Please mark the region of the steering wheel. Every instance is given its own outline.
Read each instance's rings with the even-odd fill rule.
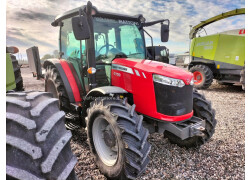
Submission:
[[[114,46],[110,44],[105,44],[107,45],[104,45],[99,49],[97,53],[100,54],[100,51],[105,47],[111,46],[112,48],[116,48]],[[108,50],[106,48],[106,54],[105,52],[106,56],[108,54]]]

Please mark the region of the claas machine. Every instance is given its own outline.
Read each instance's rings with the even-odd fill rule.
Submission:
[[[208,19],[193,27],[189,34],[192,41],[190,51],[191,61],[188,67],[190,72],[194,74],[195,83],[195,87],[201,89],[205,89],[209,87],[213,81],[213,78],[217,80],[219,84],[229,85],[238,84],[242,85],[242,89],[245,90],[245,28],[238,29],[226,31],[211,35],[208,35],[200,37],[198,36],[199,32],[203,31],[205,26],[223,19],[234,16],[239,15],[245,14],[245,8],[242,8],[226,12],[216,16]]]
[[[45,80],[45,91],[52,93],[54,97],[59,99],[59,107],[65,111],[67,118],[65,124],[69,129],[86,128],[90,148],[99,168],[104,175],[112,179],[134,179],[144,172],[149,161],[149,154],[151,147],[147,140],[149,133],[157,132],[162,133],[173,143],[183,147],[197,147],[208,141],[214,133],[216,123],[215,116],[215,110],[211,107],[211,103],[202,95],[193,89],[194,80],[192,73],[168,64],[147,59],[148,53],[145,45],[144,28],[161,23],[161,38],[162,42],[168,41],[169,31],[169,20],[165,19],[149,22],[141,15],[131,16],[100,11],[89,2],[84,6],[74,9],[56,17],[52,23],[53,27],[59,27],[59,41],[60,59],[47,59],[42,66],[46,69]]]

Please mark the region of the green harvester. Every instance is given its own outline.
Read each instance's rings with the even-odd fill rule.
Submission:
[[[193,27],[189,35],[192,40],[190,50],[191,61],[189,65],[188,70],[194,74],[195,83],[195,87],[199,89],[205,89],[209,87],[213,81],[213,78],[217,80],[219,84],[229,85],[232,84],[241,84],[243,89],[245,89],[245,28],[232,30],[227,31],[216,34],[200,37],[196,37],[198,32],[204,29],[205,26],[212,23],[229,17],[238,15],[245,14],[245,8],[234,10],[218,15],[207,20],[203,21],[199,24]]]

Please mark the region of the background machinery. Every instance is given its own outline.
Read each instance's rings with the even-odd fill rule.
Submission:
[[[23,80],[21,75],[20,66],[14,54],[19,52],[18,48],[14,47],[6,47],[6,75],[7,79],[6,84],[6,91],[13,90],[17,91],[21,91],[24,90],[23,85]]]
[[[47,59],[42,66],[46,69],[45,80],[45,91],[52,93],[54,97],[59,99],[60,108],[66,112],[66,126],[71,129],[86,128],[90,148],[99,168],[104,175],[112,179],[134,179],[144,172],[149,161],[149,154],[151,147],[147,140],[149,133],[158,132],[162,133],[172,142],[184,147],[197,147],[208,141],[214,133],[216,123],[214,110],[204,96],[193,90],[193,74],[181,69],[162,62],[147,60],[148,54],[145,44],[144,28],[161,22],[161,38],[162,42],[168,41],[169,29],[169,20],[163,19],[147,23],[143,15],[131,16],[100,11],[89,2],[84,6],[74,9],[56,17],[51,26],[59,27],[59,49],[61,57],[57,59]],[[29,61],[37,61],[37,58],[30,58]]]
[[[164,46],[149,46],[148,48],[147,46],[148,58],[151,60],[153,60],[169,64],[169,49]]]
[[[234,10],[218,15],[207,20],[203,21],[199,24],[193,27],[189,35],[192,40],[190,51],[191,61],[189,65],[189,71],[194,74],[195,84],[195,88],[205,89],[209,87],[215,78],[220,84],[241,84],[243,89],[245,88],[245,29],[239,29],[222,32],[217,34],[200,37],[196,37],[197,33],[201,30],[206,26],[212,23],[228,17],[245,14],[245,8]]]

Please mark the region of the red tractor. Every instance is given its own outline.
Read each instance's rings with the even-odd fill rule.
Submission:
[[[146,141],[149,133],[157,132],[162,133],[173,143],[183,147],[194,147],[202,145],[212,137],[216,126],[215,112],[210,103],[205,97],[193,89],[193,74],[165,63],[148,60],[149,55],[145,45],[144,28],[159,23],[161,24],[161,42],[167,42],[169,34],[169,20],[164,19],[147,23],[143,15],[130,16],[98,11],[89,1],[86,6],[74,9],[56,17],[51,26],[59,27],[59,41],[60,59],[47,59],[42,66],[46,69],[45,80],[45,90],[52,93],[59,101],[60,108],[66,112],[66,127],[73,129],[84,127],[87,131],[90,148],[102,173],[110,178],[119,179],[134,179],[144,172],[149,161],[150,144]]]

